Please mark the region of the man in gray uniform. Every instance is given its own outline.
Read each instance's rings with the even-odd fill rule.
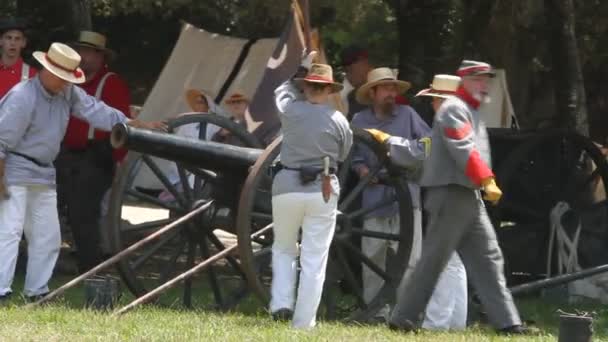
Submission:
[[[353,141],[352,132],[344,115],[326,104],[330,94],[340,90],[342,85],[333,81],[331,66],[323,64],[311,64],[313,53],[301,63],[308,71],[305,77],[295,79],[302,92],[289,81],[276,89],[275,94],[277,107],[280,113],[282,140],[280,159],[283,167],[272,180],[272,199],[274,242],[272,248],[272,262],[273,276],[271,290],[270,310],[275,318],[288,318],[293,311],[293,324],[294,328],[309,329],[316,325],[316,314],[322,294],[330,245],[333,237],[336,223],[338,197],[340,193],[340,185],[335,173],[338,163],[347,157]],[[297,270],[298,236],[301,227],[300,262],[301,269],[297,295],[295,290]]]
[[[424,205],[430,216],[421,258],[412,275],[413,281],[407,283],[400,291],[397,304],[389,322],[391,329],[411,331],[417,328],[439,276],[453,252],[457,250],[470,275],[470,279],[486,309],[491,324],[502,333],[521,334],[530,332],[522,324],[511,294],[507,288],[503,272],[503,257],[493,228],[485,208],[480,190],[484,192],[484,199],[496,204],[502,194],[494,180],[494,175],[490,166],[490,150],[486,128],[477,109],[487,97],[488,83],[494,72],[489,64],[464,60],[457,73],[462,79],[462,84],[455,96],[448,99],[443,103],[435,117],[432,132],[430,157],[424,163],[421,185],[428,189]]]
[[[0,300],[5,300],[10,294],[21,236],[25,233],[28,244],[28,258],[24,294],[33,301],[49,291],[48,284],[58,256],[61,243],[55,184],[55,169],[52,164],[58,153],[71,113],[100,129],[109,130],[116,124],[123,123],[142,128],[167,128],[164,123],[144,123],[126,118],[123,113],[110,107],[88,95],[81,88],[71,85],[85,82],[85,76],[78,66],[81,58],[74,50],[64,44],[53,43],[48,52],[34,52],[34,56],[44,68],[37,77],[21,83],[12,88],[0,102]]]

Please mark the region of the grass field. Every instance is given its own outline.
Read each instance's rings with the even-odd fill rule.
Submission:
[[[23,309],[24,299],[14,295],[6,307],[0,307],[0,341],[214,341],[436,341],[557,341],[558,327],[557,308],[569,311],[575,308],[564,305],[542,303],[536,299],[522,300],[518,304],[525,319],[534,321],[543,332],[540,336],[511,338],[496,335],[490,328],[475,326],[465,332],[451,333],[423,332],[416,334],[402,334],[393,332],[383,326],[369,326],[349,325],[333,322],[320,322],[317,329],[307,332],[291,330],[287,323],[272,322],[261,306],[251,306],[238,312],[226,313],[197,310],[191,311],[180,309],[178,304],[173,308],[144,307],[119,317],[114,317],[107,313],[83,309],[83,288],[77,288],[67,293],[61,301],[36,309]],[[594,341],[608,341],[608,309],[598,305],[578,305],[576,309],[596,312]],[[69,279],[61,278],[54,281],[54,287]],[[122,302],[130,301],[131,297],[126,295]],[[14,287],[17,291],[22,288],[20,283]]]

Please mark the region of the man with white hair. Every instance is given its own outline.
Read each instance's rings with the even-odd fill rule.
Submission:
[[[99,101],[75,85],[85,82],[85,75],[79,67],[81,56],[69,46],[59,43],[53,43],[47,52],[34,51],[34,57],[44,68],[38,76],[14,86],[0,102],[0,301],[5,301],[12,292],[11,286],[13,280],[21,236],[25,233],[28,244],[28,258],[24,294],[31,300],[35,300],[49,292],[48,284],[58,256],[61,242],[55,185],[55,169],[52,164],[59,152],[61,142],[65,134],[70,114],[85,120],[97,128],[109,131],[115,124],[124,123],[134,127],[166,130],[166,124],[161,122],[147,123],[129,119],[121,112]]]
[[[485,208],[484,199],[496,205],[503,194],[496,184],[490,161],[490,147],[485,125],[478,110],[481,103],[487,99],[489,80],[496,74],[488,63],[464,60],[457,72],[463,80],[454,97],[447,98],[436,114],[432,130],[430,156],[425,161],[420,183],[427,191],[424,206],[429,213],[429,219],[421,257],[412,274],[413,281],[407,283],[400,291],[395,309],[392,314],[389,324],[393,330],[412,331],[418,328],[421,313],[425,310],[440,275],[453,253],[457,251],[466,267],[472,283],[478,294],[492,324],[502,334],[526,334],[531,330],[524,327],[505,280],[503,267],[504,261],[493,227]]]

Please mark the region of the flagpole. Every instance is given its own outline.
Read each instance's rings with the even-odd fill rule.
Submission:
[[[302,10],[303,14],[303,30],[304,32],[306,49],[311,52],[311,38],[310,19],[310,15],[309,0],[299,0],[300,2],[300,6]]]

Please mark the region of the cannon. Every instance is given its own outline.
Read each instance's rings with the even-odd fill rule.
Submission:
[[[177,131],[185,125],[216,126],[226,129],[238,139],[238,146],[131,128],[125,125],[115,127],[112,133],[112,145],[131,150],[115,181],[112,192],[109,223],[112,252],[118,253],[137,241],[186,216],[204,204],[213,201],[204,211],[170,231],[151,244],[118,261],[118,270],[128,289],[136,296],[141,296],[182,272],[212,258],[214,254],[232,248],[236,253],[227,253],[199,274],[185,279],[172,293],[154,298],[157,304],[173,305],[178,292],[184,306],[229,310],[247,301],[252,293],[266,304],[270,279],[270,249],[272,242],[272,230],[255,235],[272,224],[270,187],[280,147],[279,138],[263,150],[254,136],[224,117],[207,114],[190,114],[170,122],[170,131]],[[383,163],[363,179],[359,179],[351,172],[350,157],[340,165],[338,175],[342,186],[336,232],[330,252],[322,314],[329,318],[364,319],[393,298],[396,287],[407,266],[411,250],[413,221],[410,196],[403,170],[391,167],[384,150],[366,132],[356,130],[355,141],[372,149]],[[396,200],[399,204],[401,234],[386,234],[362,229],[362,218],[372,210],[389,205]],[[358,204],[361,191],[376,176],[382,183],[395,188],[395,198],[367,209],[361,209]],[[361,252],[359,241],[363,237],[399,242],[398,247],[389,257],[386,265],[377,265]],[[370,303],[363,300],[360,271],[363,264],[385,280],[385,285]],[[137,175],[146,171],[156,183],[156,190],[136,185]],[[132,206],[155,208],[137,222],[128,213]],[[180,175],[178,185],[167,176],[167,168]],[[171,195],[168,200],[158,195],[158,186]],[[386,176],[377,177],[383,167],[389,171]],[[212,293],[211,298],[201,298],[197,293]]]

